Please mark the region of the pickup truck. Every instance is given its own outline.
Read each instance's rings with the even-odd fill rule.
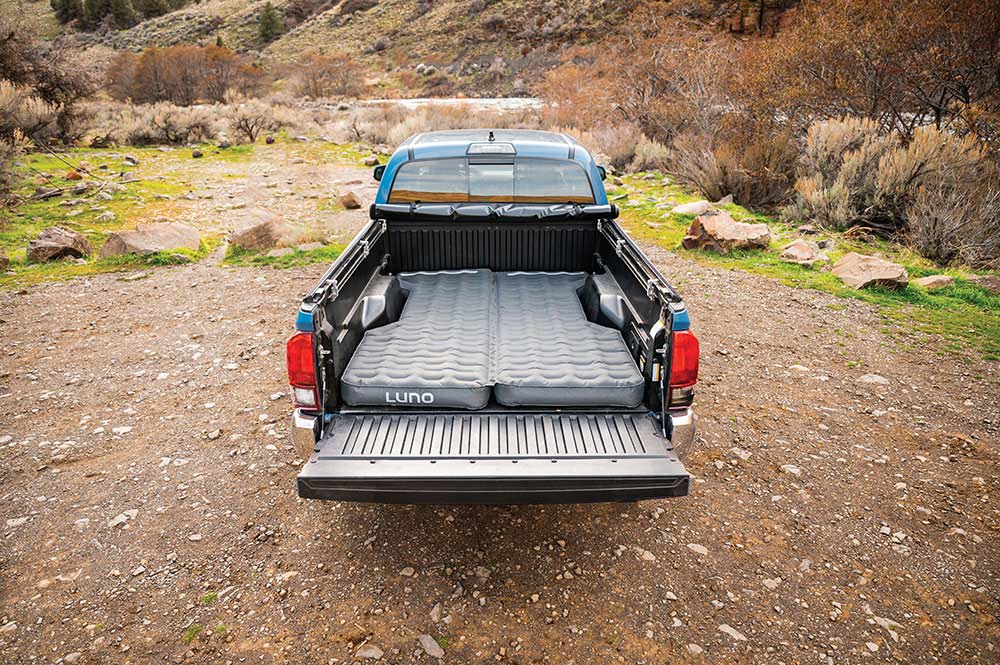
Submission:
[[[627,501],[687,495],[690,478],[681,461],[695,438],[694,394],[700,350],[682,299],[616,222],[618,212],[603,188],[604,171],[581,144],[565,134],[521,130],[458,130],[416,134],[373,172],[379,185],[368,223],[303,300],[285,352],[293,400],[292,440],[305,463],[296,480],[302,498],[386,503],[497,504]]]

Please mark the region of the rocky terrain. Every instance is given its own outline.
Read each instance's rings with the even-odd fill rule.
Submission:
[[[687,463],[696,480],[688,498],[621,505],[492,508],[384,506],[304,502],[296,498],[294,480],[300,464],[290,444],[283,350],[298,300],[325,266],[285,269],[222,267],[216,254],[196,264],[102,275],[0,292],[0,498],[4,505],[0,553],[0,654],[6,663],[157,662],[262,663],[599,663],[996,662],[998,642],[997,462],[1000,416],[996,362],[945,355],[936,341],[914,343],[865,304],[691,261],[650,245],[645,248],[688,301],[702,345],[699,440]],[[363,222],[362,210],[336,216],[345,233]]]
[[[408,80],[384,80],[387,85],[442,90],[444,94],[456,90],[478,94],[526,94],[550,67],[560,62],[570,48],[600,42],[621,31],[633,30],[629,15],[639,4],[618,0],[582,0],[575,2],[504,0],[419,0],[270,0],[281,16],[282,33],[269,43],[262,42],[256,29],[266,0],[198,0],[121,30],[108,27],[73,34],[73,39],[87,51],[88,60],[107,61],[111,49],[139,51],[148,46],[168,46],[185,43],[208,44],[218,39],[234,50],[260,56],[268,64],[295,62],[303,53],[341,51],[357,57],[378,77],[384,71],[410,72]],[[666,11],[712,30],[743,35],[775,35],[799,0],[701,0],[656,4]],[[28,4],[28,15],[44,33],[54,35],[60,31],[46,4],[38,2]],[[445,89],[435,85],[435,78],[443,75],[452,80]],[[423,74],[428,65],[433,74]]]

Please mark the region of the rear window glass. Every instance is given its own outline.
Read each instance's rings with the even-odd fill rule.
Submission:
[[[586,172],[579,163],[569,160],[518,158],[506,163],[470,163],[465,157],[434,160],[423,160],[405,163],[398,171],[389,194],[389,203],[435,202],[454,203],[476,202],[521,203],[594,203],[594,195]]]

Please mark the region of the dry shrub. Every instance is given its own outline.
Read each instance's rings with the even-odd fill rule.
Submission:
[[[137,145],[182,144],[210,140],[218,137],[223,127],[220,117],[221,113],[219,106],[180,107],[166,102],[144,105],[134,105],[103,101],[87,102],[82,107],[83,115],[89,120],[86,130],[89,134],[91,147],[104,147],[112,145]]]
[[[274,117],[273,111],[270,105],[258,100],[251,100],[239,104],[232,108],[228,113],[230,128],[237,137],[253,144],[262,132],[277,130],[278,125]]]
[[[272,99],[271,104],[273,120],[276,126],[286,129],[290,135],[326,135],[333,116],[326,108],[307,108],[297,105],[293,101]],[[340,142],[347,141],[342,132],[337,132]]]
[[[559,126],[571,126],[585,129],[622,119],[622,114],[615,111],[615,90],[612,70],[601,67],[602,60],[579,55],[581,62],[572,60],[547,73],[542,86],[542,93],[548,104],[544,113],[545,122]]]
[[[789,131],[777,129],[772,133],[750,131],[709,133],[692,130],[682,133],[673,140],[667,168],[679,178],[715,201],[729,194],[741,205],[768,209],[786,200],[791,185],[797,147]]]
[[[995,171],[991,175],[975,183],[964,185],[946,177],[944,186],[940,180],[924,187],[918,192],[908,210],[908,227],[906,241],[918,253],[941,264],[958,263],[980,268],[1000,268],[1000,186],[994,184],[1000,182],[1000,174]]]
[[[648,138],[644,135],[641,135],[635,147],[635,154],[629,168],[633,171],[645,171],[664,170],[668,167],[670,158],[670,150],[664,145]]]
[[[0,138],[11,140],[16,132],[40,139],[50,138],[57,130],[58,108],[35,95],[32,89],[24,86],[16,85],[6,80],[0,79]]]
[[[0,203],[8,201],[11,197],[13,191],[20,179],[19,175],[15,169],[15,161],[22,151],[22,145],[26,142],[20,131],[15,131],[11,137],[7,138],[0,137]]]
[[[313,99],[336,97],[359,97],[364,91],[363,79],[364,73],[358,61],[347,54],[324,55],[314,53],[305,55],[292,70],[290,76],[292,92],[298,96]]]
[[[66,141],[73,139],[76,131],[74,124],[74,105],[93,91],[91,62],[82,62],[69,46],[69,40],[40,41],[35,38],[33,27],[21,21],[16,12],[0,12],[0,80],[4,80],[24,91],[16,110],[21,119],[12,119],[5,112],[0,123],[10,126],[20,123],[33,132],[32,138],[44,140],[56,136]],[[49,121],[50,113],[54,115],[54,122]]]
[[[1000,3],[977,0],[909,0],[905,3],[864,0],[832,0],[802,3],[789,25],[783,27],[779,39],[750,41],[736,69],[736,84],[732,88],[739,105],[754,109],[759,116],[785,116],[804,129],[814,120],[843,115],[872,117],[883,133],[895,132],[908,143],[919,127],[930,124],[960,136],[971,133],[983,139],[996,135],[1000,118],[1000,79],[997,75],[997,58],[1000,51]]]
[[[600,159],[617,172],[624,172],[635,159],[637,146],[642,136],[641,130],[633,124],[622,123],[615,125],[602,125],[591,129],[589,147],[595,151]]]
[[[552,123],[588,128],[604,124],[631,123],[652,139],[665,143],[684,130],[710,131],[732,108],[725,82],[730,79],[734,48],[724,39],[705,38],[707,34],[669,16],[669,12],[650,6],[641,6],[633,13],[628,30],[616,36],[613,49],[606,43],[571,51],[568,61],[546,74],[541,94],[552,104],[546,116]]]
[[[198,47],[186,45],[179,45],[165,48],[149,47],[139,55],[121,51],[110,64],[107,75],[107,89],[112,98],[122,101],[130,100],[135,103],[149,103],[165,101],[185,107],[201,101],[221,103],[233,94],[248,95],[256,94],[262,84],[263,72],[252,66],[241,56],[225,48],[216,46]]]
[[[858,225],[868,227],[886,236],[905,232],[909,207],[920,189],[936,181],[948,182],[975,181],[981,178],[986,162],[984,153],[972,137],[959,137],[928,127],[918,128],[905,146],[897,134],[881,134],[875,120],[847,118],[814,123],[808,130],[798,169],[794,199],[785,211],[785,217],[808,220],[823,226],[839,229]]]
[[[216,135],[215,123],[216,111],[205,107],[181,107],[165,102],[162,102],[135,108],[135,115],[130,124],[125,126],[124,141],[132,145],[155,144],[183,144],[213,139]]]

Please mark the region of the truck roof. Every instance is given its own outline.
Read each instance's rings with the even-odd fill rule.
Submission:
[[[434,157],[445,156],[464,156],[471,144],[488,142],[509,143],[520,153],[519,149],[531,149],[531,152],[543,151],[552,157],[569,157],[574,149],[582,147],[577,141],[568,135],[538,130],[502,129],[469,129],[465,130],[449,130],[421,133],[408,138],[400,147],[412,150],[415,158],[426,153],[434,153]]]
[[[374,203],[386,203],[396,172],[406,162],[424,159],[462,158],[473,153],[470,149],[477,144],[510,145],[513,149],[512,155],[537,158],[573,160],[582,165],[591,180],[598,204],[607,204],[600,173],[594,160],[587,149],[572,137],[566,134],[538,130],[481,128],[477,129],[449,130],[420,133],[410,137],[399,146],[388,161]]]

